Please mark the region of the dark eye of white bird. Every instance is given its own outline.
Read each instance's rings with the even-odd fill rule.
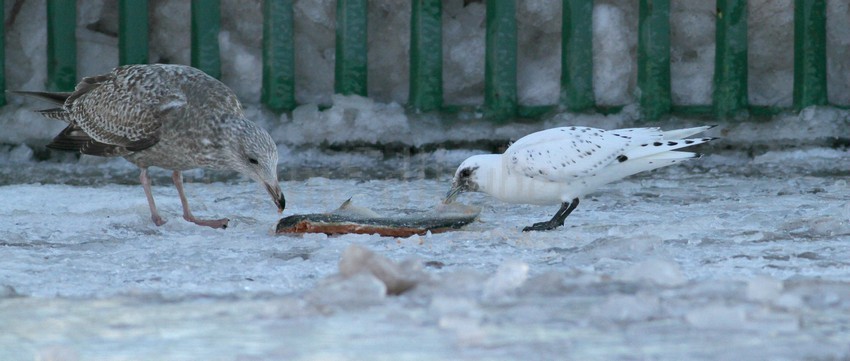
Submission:
[[[248,161],[252,164],[256,164],[254,165],[258,164],[258,160],[254,158],[249,158]]]

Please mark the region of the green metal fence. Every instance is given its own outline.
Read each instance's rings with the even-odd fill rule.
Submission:
[[[716,47],[713,102],[702,106],[674,106],[671,100],[670,53],[670,0],[639,0],[638,57],[638,100],[646,120],[655,120],[670,113],[703,114],[725,118],[747,111],[753,114],[775,113],[787,109],[748,105],[747,68],[747,0],[716,0]],[[484,104],[480,107],[487,117],[496,121],[538,115],[553,109],[610,111],[595,104],[592,80],[592,22],[593,0],[563,0],[562,25],[562,71],[559,103],[548,106],[524,106],[517,101],[517,43],[516,0],[487,0]],[[408,106],[415,111],[434,111],[455,109],[443,103],[442,58],[442,0],[411,0],[410,87]],[[794,0],[794,62],[793,109],[828,103],[826,73],[826,0]],[[294,21],[292,0],[265,0],[264,5],[262,103],[273,111],[289,111],[297,105],[295,100]],[[367,96],[367,0],[337,0],[335,92]],[[48,89],[62,91],[72,90],[76,81],[75,0],[47,0],[48,32]],[[192,0],[191,45],[191,64],[216,77],[222,75],[218,36],[221,16],[219,0]],[[123,64],[148,62],[148,0],[119,0],[119,62]],[[5,88],[5,75],[0,71],[0,87]]]

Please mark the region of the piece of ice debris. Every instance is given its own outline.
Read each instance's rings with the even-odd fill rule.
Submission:
[[[20,144],[11,150],[8,155],[10,162],[15,163],[21,163],[28,162],[32,159],[33,155],[33,151],[30,147],[25,144]]]
[[[673,287],[680,286],[686,283],[687,279],[683,274],[680,267],[677,263],[670,261],[658,259],[650,259],[635,264],[621,271],[616,278],[625,281],[648,281],[661,286]]]
[[[386,285],[379,279],[370,273],[358,273],[348,277],[343,277],[340,275],[335,275],[327,278],[319,282],[318,286],[307,294],[306,298],[310,303],[321,306],[339,307],[344,309],[365,307],[380,304],[384,302],[386,297],[387,291]]]
[[[503,296],[522,286],[528,277],[529,266],[525,262],[517,261],[508,261],[501,264],[494,275],[488,279],[485,283],[482,295],[486,298]]]
[[[756,301],[770,302],[778,298],[781,294],[784,288],[782,282],[771,277],[761,275],[755,277],[747,282],[746,297],[751,300]]]
[[[361,246],[352,244],[343,252],[339,262],[339,272],[341,276],[345,278],[354,276],[358,274],[369,274],[374,276],[385,285],[387,294],[396,295],[400,294],[411,289],[424,278],[419,262],[412,261],[410,262],[396,263]]]
[[[658,297],[651,295],[644,294],[632,295],[625,295],[615,294],[610,296],[603,302],[594,306],[591,311],[591,315],[597,319],[619,322],[626,322],[643,321],[651,319],[661,312],[661,307]]]
[[[0,299],[11,298],[22,297],[22,295],[17,292],[14,287],[13,287],[9,285],[2,285],[2,287],[0,287]]]
[[[437,295],[432,298],[430,306],[431,311],[439,316],[437,323],[440,328],[448,330],[454,331],[459,343],[466,344],[477,344],[484,340],[486,336],[486,332],[481,326],[481,322],[483,315],[480,308],[475,300],[470,297],[442,296]]]
[[[685,320],[694,327],[701,329],[739,329],[746,328],[747,317],[745,309],[740,306],[730,306],[714,304],[690,310],[685,316]]]
[[[800,318],[797,314],[782,312],[778,312],[770,308],[760,308],[747,313],[747,317],[753,329],[764,331],[771,333],[786,332],[797,332],[800,328]]]

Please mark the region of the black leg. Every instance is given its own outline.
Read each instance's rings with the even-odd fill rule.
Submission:
[[[551,230],[563,225],[565,220],[578,205],[579,203],[579,198],[575,198],[570,202],[563,202],[560,209],[556,213],[549,221],[535,223],[531,226],[525,227],[522,232],[533,231],[540,231]]]

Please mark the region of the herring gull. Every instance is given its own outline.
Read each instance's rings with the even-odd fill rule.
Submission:
[[[69,125],[48,144],[49,148],[91,155],[110,157],[121,156],[140,168],[140,177],[150,208],[151,218],[158,227],[166,222],[158,213],[151,190],[148,168],[153,166],[170,170],[182,204],[184,219],[199,225],[226,229],[229,219],[199,219],[192,214],[183,187],[182,171],[197,168],[235,171],[256,180],[268,191],[280,213],[285,208],[285,199],[278,182],[277,171],[278,156],[277,147],[268,132],[246,118],[241,105],[233,91],[221,82],[197,69],[181,65],[152,64],[120,66],[107,74],[84,78],[72,92],[60,93],[38,92],[18,92],[55,103],[57,107],[38,111],[46,117],[65,121]]]
[[[468,158],[459,166],[454,176],[451,190],[447,194],[445,203],[452,202],[461,192],[483,192],[505,202],[537,205],[560,204],[560,208],[550,220],[536,223],[522,230],[529,231],[551,230],[564,224],[565,219],[579,205],[579,198],[606,184],[634,174],[674,164],[684,160],[701,157],[700,153],[674,151],[678,149],[708,142],[716,138],[684,138],[712,128],[708,126],[666,131],[656,128],[636,128],[612,130],[573,126],[548,129],[527,135],[510,145],[503,154],[476,155]]]

